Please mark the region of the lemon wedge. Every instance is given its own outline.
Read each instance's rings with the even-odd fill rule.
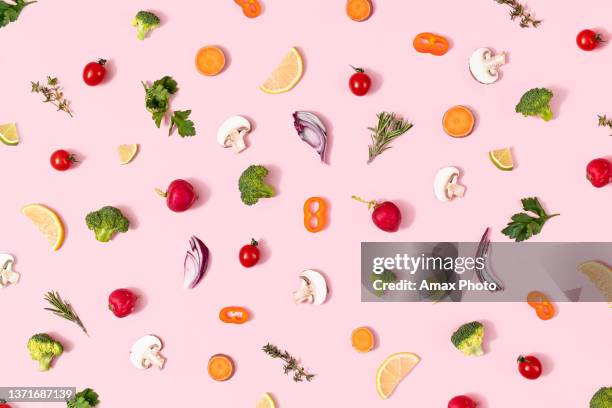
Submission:
[[[260,88],[263,91],[270,94],[277,94],[286,92],[292,89],[300,80],[303,74],[303,60],[298,50],[294,46],[278,66],[272,73]]]
[[[39,204],[31,204],[22,208],[21,213],[31,219],[33,223],[37,226],[40,231],[47,239],[53,250],[56,251],[61,247],[64,239],[64,227],[62,222],[56,213],[46,206]]]
[[[413,369],[419,362],[420,358],[415,354],[406,352],[401,352],[390,355],[379,367],[376,376],[376,386],[378,393],[382,399],[387,399],[394,391],[398,385]]]

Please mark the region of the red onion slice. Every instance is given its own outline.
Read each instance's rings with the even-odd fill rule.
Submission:
[[[294,120],[294,126],[300,138],[314,149],[320,156],[322,162],[325,162],[325,154],[327,142],[327,131],[321,119],[313,113],[305,111],[298,111],[293,114]]]
[[[186,254],[184,262],[184,289],[192,289],[198,284],[204,275],[207,267],[209,255],[209,251],[205,244],[201,240],[194,236],[190,237],[190,249]]]

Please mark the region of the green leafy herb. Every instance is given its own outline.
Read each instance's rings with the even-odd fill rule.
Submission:
[[[196,132],[193,121],[187,119],[191,113],[191,110],[187,110],[185,111],[174,111],[174,112],[171,118],[171,124],[169,130],[169,135],[171,134],[175,126],[177,127],[179,135],[183,137],[194,136]]]
[[[82,391],[78,393],[71,399],[67,401],[67,408],[88,408],[95,407],[99,402],[99,396],[95,391],[90,388],[87,388]]]
[[[542,23],[542,20],[534,20],[532,13],[527,12],[526,7],[521,4],[515,0],[495,0],[498,4],[507,5],[511,7],[510,13],[510,17],[512,21],[518,18],[520,19],[519,22],[520,27],[525,28],[531,27],[536,28]]]
[[[385,270],[380,274],[372,273],[370,276],[370,281],[372,284],[377,281],[381,281],[383,283],[391,283],[397,281],[397,277],[395,273],[389,270]],[[382,297],[385,293],[384,289],[376,290],[372,285],[373,294],[378,297]]]
[[[526,198],[521,200],[524,212],[517,213],[512,216],[511,220],[501,232],[505,235],[517,242],[528,240],[531,237],[540,233],[542,228],[546,221],[561,214],[556,214],[548,215],[536,197]],[[531,215],[525,212],[531,213]]]
[[[50,291],[45,295],[44,299],[54,307],[43,309],[50,311],[56,315],[72,322],[76,323],[87,335],[88,333],[85,327],[79,317],[74,310],[72,306],[69,301],[62,299],[59,293],[54,291]]]
[[[47,76],[46,85],[41,85],[41,83],[31,81],[31,93],[40,93],[44,96],[43,103],[50,103],[55,106],[56,106],[58,111],[63,111],[72,117],[73,115],[69,106],[69,102],[65,99],[57,77]]]
[[[608,119],[606,116],[607,115],[598,115],[598,126],[604,126],[608,127],[612,129],[612,119]],[[612,134],[610,135],[611,137],[612,135]]]
[[[273,358],[278,358],[282,359],[285,363],[283,367],[285,375],[287,375],[293,372],[293,380],[296,382],[300,382],[304,380],[304,379],[309,382],[315,377],[315,374],[311,374],[307,373],[303,367],[299,365],[298,360],[290,355],[287,351],[282,351],[274,345],[267,343],[262,349],[266,354]]]
[[[15,22],[18,18],[20,14],[25,7],[30,4],[36,3],[36,1],[31,1],[27,2],[24,0],[16,0],[10,3],[0,0],[0,28],[4,27],[10,23]]]
[[[151,86],[143,82],[142,84],[145,90],[145,104],[146,108],[151,114],[156,126],[160,128],[162,121],[170,110],[170,97],[178,91],[178,86],[176,81],[171,76],[165,76],[158,80],[154,81]],[[193,136],[197,133],[193,122],[187,119],[192,110],[187,110],[183,111],[176,111],[172,114],[171,112],[169,134],[171,135],[175,127],[178,129],[179,135],[183,137],[188,136]]]
[[[372,140],[372,143],[369,147],[369,155],[368,164],[372,162],[375,158],[386,150],[391,148],[390,143],[413,127],[413,124],[406,121],[392,113],[384,112],[377,114],[378,123],[375,128],[371,127],[367,129],[373,132],[371,136]]]

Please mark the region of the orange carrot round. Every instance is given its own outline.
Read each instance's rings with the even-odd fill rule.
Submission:
[[[226,381],[233,375],[234,371],[234,365],[232,360],[229,356],[222,354],[216,354],[211,357],[208,363],[208,373],[213,380],[218,381]]]
[[[351,338],[351,342],[353,347],[358,351],[363,353],[368,352],[372,350],[374,346],[374,334],[369,328],[365,327],[359,327],[352,331]]]
[[[347,0],[346,7],[346,12],[349,17],[350,18],[355,21],[362,21],[366,20],[371,16],[372,10],[372,5],[370,0]]]
[[[225,65],[225,56],[223,52],[219,47],[213,46],[205,46],[199,50],[196,56],[196,66],[199,72],[207,76],[213,76],[219,74],[223,69]]]
[[[466,107],[461,105],[452,107],[445,112],[443,119],[443,127],[446,133],[451,136],[457,138],[465,137],[472,133],[475,122],[475,118],[472,112]]]

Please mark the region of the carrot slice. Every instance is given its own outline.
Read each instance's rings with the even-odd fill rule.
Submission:
[[[208,363],[208,373],[213,380],[218,381],[226,381],[233,375],[234,371],[234,365],[232,360],[229,356],[222,354],[216,354],[211,357]]]
[[[349,17],[350,18],[355,21],[362,21],[366,20],[371,16],[372,10],[372,5],[370,0],[347,0],[346,7],[346,12]]]
[[[207,76],[213,76],[219,74],[223,69],[225,65],[225,56],[223,52],[219,47],[213,46],[206,46],[199,50],[196,56],[196,66],[199,72]]]
[[[359,327],[354,330],[351,335],[351,342],[353,347],[358,351],[363,353],[368,352],[372,350],[374,346],[374,334],[369,328],[365,327]]]
[[[465,137],[472,133],[475,122],[475,118],[472,112],[466,107],[461,105],[452,107],[445,112],[443,119],[443,127],[446,133],[451,136],[457,138]]]

